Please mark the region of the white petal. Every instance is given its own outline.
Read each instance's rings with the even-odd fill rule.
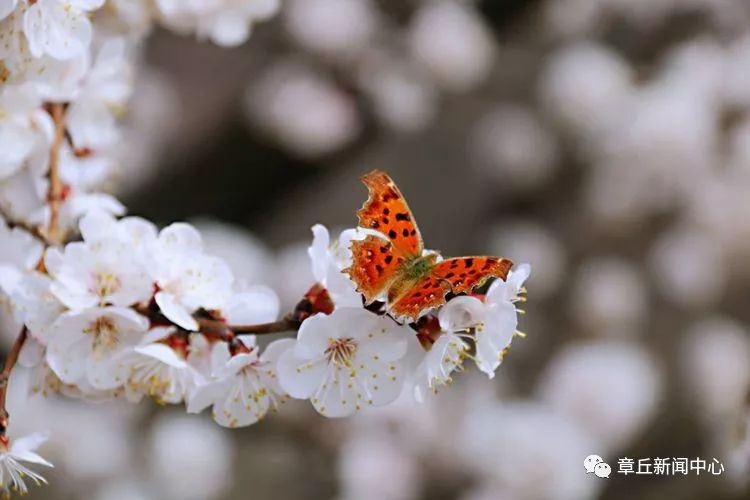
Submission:
[[[375,361],[364,364],[364,369],[361,369],[361,378],[367,381],[366,387],[369,398],[366,403],[376,406],[381,406],[393,402],[401,393],[406,376],[406,372],[402,363],[394,362]]]
[[[294,339],[288,338],[276,340],[267,345],[260,358],[261,361],[272,363],[275,363],[284,352],[292,348],[295,342]]]
[[[45,346],[34,337],[32,336],[28,336],[20,352],[18,360],[19,365],[29,368],[37,366],[44,358],[45,350]]]
[[[26,35],[30,52],[35,57],[39,57],[45,53],[57,59],[70,59],[80,54],[90,45],[92,34],[91,23],[86,15],[74,9],[69,9],[57,0],[39,0],[28,8],[24,15],[24,31]]]
[[[280,384],[284,391],[294,398],[303,399],[307,399],[311,397],[322,383],[326,374],[327,362],[323,359],[312,361],[295,357],[295,349],[291,348],[280,355],[277,364],[277,370]]]
[[[118,228],[123,238],[129,243],[138,247],[142,247],[155,241],[157,237],[157,229],[154,224],[140,217],[131,216],[121,219],[118,223]]]
[[[0,20],[1,20],[8,16],[14,10],[16,6],[17,0],[0,0]]]
[[[510,301],[515,299],[518,295],[525,282],[530,275],[531,267],[529,264],[521,264],[509,274],[507,281],[496,279],[489,288],[486,297],[486,302],[491,304],[503,301]]]
[[[226,308],[223,309],[224,316],[229,324],[236,325],[247,325],[260,324],[275,321],[278,316],[280,306],[279,300],[274,291],[267,287],[261,286],[255,286],[231,297]]]
[[[223,380],[221,381],[208,383],[198,387],[195,390],[188,400],[187,409],[187,413],[199,413],[219,399],[227,390],[228,381]]]
[[[246,372],[234,378],[234,382],[225,396],[215,404],[213,413],[215,421],[221,425],[231,428],[250,425],[263,418],[274,403],[268,389],[254,372]]]
[[[45,251],[44,258],[44,262],[46,270],[53,276],[59,273],[64,261],[64,257],[60,249],[56,247],[50,247]]]
[[[149,344],[154,343],[167,337],[177,330],[173,327],[154,327],[147,332],[142,338],[139,343],[139,345],[145,345]]]
[[[509,302],[501,302],[492,307],[483,325],[476,329],[476,356],[478,368],[492,378],[496,369],[500,365],[502,352],[511,342],[517,327],[517,315],[515,307]]]
[[[316,314],[303,321],[300,327],[297,337],[297,341],[294,347],[295,356],[301,359],[312,359],[322,355],[328,346],[329,337],[338,338],[336,320],[333,315],[337,314],[338,308],[330,315]]]
[[[84,214],[92,210],[101,210],[106,211],[115,215],[123,215],[126,211],[124,205],[111,195],[104,193],[77,193],[72,198],[67,201],[66,207],[70,215],[70,219],[75,219]]]
[[[149,320],[145,317],[131,309],[122,307],[107,307],[102,309],[105,313],[111,315],[120,323],[118,329],[122,331],[134,330],[138,332],[145,332],[148,328],[150,324]]]
[[[262,365],[259,370],[262,381],[275,393],[284,396],[286,392],[280,384],[277,367],[279,358],[288,350],[292,350],[295,340],[290,338],[276,340],[270,343],[263,352],[260,357]]]
[[[168,319],[177,325],[187,330],[194,331],[198,331],[199,327],[198,323],[191,315],[192,311],[188,311],[184,306],[177,301],[175,296],[171,294],[163,292],[158,292],[155,296],[155,300],[161,311]]]
[[[11,444],[10,453],[13,456],[17,459],[37,464],[53,467],[53,465],[35,452],[35,450],[45,442],[48,440],[48,434],[44,433],[35,433],[24,437],[12,440]]]
[[[349,370],[341,366],[327,365],[326,375],[323,382],[311,397],[311,402],[316,410],[325,417],[336,418],[348,416],[355,412],[358,406],[362,408],[368,402],[361,397],[363,392],[360,388],[359,383],[351,378]]]
[[[170,366],[181,369],[188,367],[187,362],[175,353],[175,351],[166,345],[155,343],[157,344],[141,345],[135,347],[134,351],[140,354],[154,358]]]
[[[86,357],[86,373],[88,380],[95,389],[104,390],[114,389],[122,385],[125,381],[127,377],[128,367],[123,363],[122,356],[115,353],[106,357],[92,356]]]
[[[231,356],[224,366],[219,368],[215,373],[215,376],[220,379],[229,378],[234,376],[241,370],[249,365],[258,361],[257,350],[250,353],[242,353]]]
[[[438,315],[442,331],[455,332],[472,327],[483,320],[486,315],[486,307],[484,303],[475,297],[465,296],[461,296],[451,299],[440,311]]]
[[[99,210],[95,210],[86,214],[79,222],[80,231],[84,241],[91,242],[98,241],[113,237],[116,233],[116,220],[110,213]]]
[[[325,284],[329,263],[329,252],[330,238],[329,233],[326,227],[319,223],[312,227],[313,237],[312,245],[308,249],[308,254],[311,260],[313,276],[320,283]]]
[[[36,450],[49,439],[49,434],[45,432],[37,432],[26,436],[12,440],[11,445],[11,451],[13,454],[22,453],[28,451],[34,451]]]
[[[85,361],[91,351],[91,344],[90,340],[81,337],[67,336],[58,340],[61,336],[59,331],[52,339],[48,347],[46,359],[50,367],[59,378],[67,384],[74,384],[78,383],[85,373]]]
[[[357,356],[363,359],[372,359],[386,361],[394,361],[402,358],[406,354],[407,348],[408,337],[417,335],[411,328],[398,325],[388,318],[380,317],[375,322],[362,324],[357,330],[357,337],[359,344],[357,351]]]
[[[161,230],[158,237],[160,243],[168,249],[175,250],[179,250],[198,251],[202,250],[202,239],[198,231],[191,225],[184,223],[174,223]]]

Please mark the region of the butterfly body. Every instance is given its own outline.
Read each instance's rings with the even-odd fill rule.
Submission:
[[[405,262],[401,271],[404,278],[415,280],[423,278],[431,271],[435,264],[437,257],[435,254],[427,254],[429,255],[417,257],[410,261]]]
[[[385,296],[387,309],[396,316],[414,320],[425,310],[443,305],[448,292],[460,293],[469,292],[493,276],[504,280],[513,263],[509,260],[497,257],[465,257],[440,260],[435,252],[425,253],[421,236],[405,199],[388,175],[377,170],[365,175],[362,179],[369,189],[369,197],[358,214],[360,226],[375,231],[377,234],[368,234],[364,239],[352,241],[353,260],[351,266],[344,270],[356,284],[359,292],[363,294],[367,304]]]

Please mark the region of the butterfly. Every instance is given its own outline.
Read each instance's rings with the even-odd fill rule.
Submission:
[[[445,297],[449,291],[457,294],[470,292],[491,277],[505,280],[513,263],[508,259],[497,257],[478,256],[451,258],[439,261],[439,255],[434,252],[425,252],[422,238],[413,216],[402,194],[392,179],[383,171],[375,170],[361,177],[369,192],[368,199],[357,213],[359,226],[375,232],[360,240],[353,240],[351,244],[352,256],[352,265],[342,271],[353,280],[368,305],[384,294],[387,298],[386,310],[396,317],[416,320],[424,310],[435,308],[447,303]]]

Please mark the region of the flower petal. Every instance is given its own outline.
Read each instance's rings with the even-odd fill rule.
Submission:
[[[227,307],[223,309],[224,316],[229,324],[238,325],[249,325],[265,323],[275,321],[278,316],[280,306],[278,298],[273,290],[264,286],[254,286],[238,294],[233,295],[230,299]]]
[[[194,331],[198,331],[199,327],[198,323],[191,315],[192,311],[188,311],[183,305],[179,303],[174,295],[164,292],[158,292],[155,296],[155,300],[161,311],[168,319],[177,325],[187,330]]]
[[[290,396],[300,399],[307,399],[311,397],[322,383],[326,373],[327,364],[324,358],[316,361],[312,361],[308,359],[301,359],[295,356],[295,348],[290,348],[283,353],[279,358],[277,364],[277,368],[280,385]]]

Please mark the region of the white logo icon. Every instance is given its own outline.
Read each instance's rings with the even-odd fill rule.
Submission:
[[[584,465],[587,474],[594,473],[597,477],[604,478],[608,478],[611,473],[611,468],[608,464],[603,461],[602,457],[592,454],[587,457],[584,461]]]
[[[611,467],[607,463],[601,462],[596,465],[594,471],[596,476],[602,478],[609,478],[611,471]]]
[[[600,456],[596,455],[589,455],[584,461],[584,466],[587,473],[594,473],[596,465],[603,462],[603,460]]]

